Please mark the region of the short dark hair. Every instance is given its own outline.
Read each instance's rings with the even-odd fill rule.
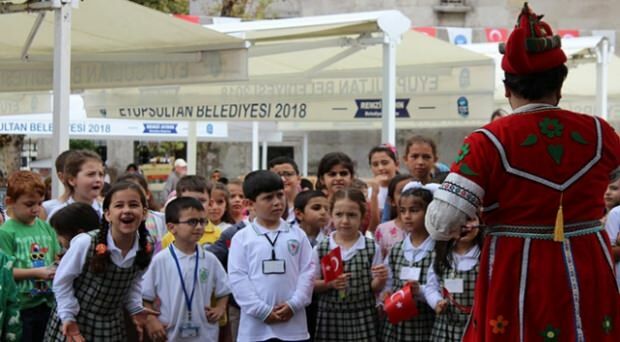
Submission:
[[[76,151],[73,150],[65,150],[58,155],[55,160],[55,164],[56,172],[64,172],[64,166],[68,156],[72,153]]]
[[[317,173],[316,189],[324,189],[325,185],[323,184],[321,178],[332,169],[335,165],[340,165],[348,170],[350,174],[352,179],[355,177],[355,169],[354,164],[350,157],[346,154],[342,152],[329,152],[323,156],[319,162]]]
[[[311,199],[319,197],[326,198],[328,197],[321,191],[317,190],[308,190],[306,191],[301,192],[295,197],[294,204],[294,208],[303,212],[305,208]]]
[[[251,201],[255,201],[258,196],[263,193],[268,193],[284,189],[283,179],[274,172],[263,170],[257,170],[249,173],[245,178],[243,184],[243,188],[244,196]]]
[[[271,169],[276,165],[287,164],[291,165],[294,169],[297,175],[299,175],[299,171],[298,167],[296,163],[292,158],[285,156],[282,156],[274,158],[268,162],[268,168]]]
[[[177,197],[166,205],[165,212],[165,223],[178,223],[182,211],[188,209],[194,209],[201,212],[204,212],[204,208],[199,200],[193,197]]]
[[[303,188],[307,188],[309,190],[314,190],[314,184],[310,180],[306,178],[302,178],[300,181],[300,186],[303,190]]]
[[[186,175],[179,179],[176,186],[176,192],[177,196],[181,196],[183,192],[189,191],[196,192],[206,193],[210,193],[210,188],[209,184],[206,179],[202,176],[198,175]]]
[[[50,224],[55,230],[58,235],[66,238],[71,239],[81,232],[85,232],[101,228],[100,227],[101,222],[98,212],[89,204],[78,202],[74,202],[57,211],[50,219]]]
[[[509,73],[505,73],[504,85],[519,97],[529,100],[537,100],[553,94],[555,92],[561,89],[562,85],[568,74],[568,68],[563,64],[559,66],[542,72],[524,75],[517,75]]]

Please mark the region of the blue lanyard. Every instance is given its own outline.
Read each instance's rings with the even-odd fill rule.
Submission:
[[[188,310],[188,320],[191,321],[191,305],[193,298],[196,286],[198,275],[197,268],[198,270],[198,260],[199,256],[198,251],[198,247],[196,244],[195,252],[196,256],[195,261],[194,277],[192,290],[190,295],[188,295],[185,285],[183,274],[181,270],[179,262],[174,250],[172,243],[169,247],[170,252],[175,262],[177,268],[185,299]]]

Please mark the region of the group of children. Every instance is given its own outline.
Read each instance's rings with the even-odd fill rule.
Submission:
[[[394,146],[380,145],[370,151],[368,161],[375,178],[356,185],[354,162],[344,152],[327,153],[318,164],[317,189],[301,191],[298,166],[289,158],[276,158],[269,163],[269,170],[251,172],[241,180],[210,184],[202,176],[190,175],[179,179],[175,198],[169,201],[162,212],[151,210],[152,195],[141,175],[122,175],[100,200],[103,181],[103,164],[97,155],[86,151],[69,151],[58,157],[57,169],[67,192],[51,202],[42,204],[45,188],[38,175],[24,170],[10,176],[6,198],[9,219],[0,228],[0,339],[8,341],[117,341],[141,337],[155,341],[459,341],[467,323],[472,304],[482,236],[477,216],[468,221],[460,238],[446,242],[433,242],[424,225],[425,212],[446,169],[439,167],[434,141],[417,135],[408,141],[402,161],[410,173],[399,174],[400,159]],[[406,286],[410,287],[417,315],[393,324],[381,304]],[[323,258],[339,247],[343,272],[333,280],[324,281]],[[606,222],[617,220],[612,209]]]

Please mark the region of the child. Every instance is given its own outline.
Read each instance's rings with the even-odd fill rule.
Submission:
[[[140,336],[148,312],[142,307],[141,279],[150,262],[153,249],[152,243],[148,241],[148,233],[144,225],[144,219],[147,213],[146,198],[143,191],[138,185],[128,182],[115,183],[103,201],[104,219],[101,229],[77,235],[71,242],[71,246],[59,264],[53,288],[57,304],[48,323],[45,335],[45,341],[93,341],[97,340],[112,341],[126,340],[123,317],[123,308],[127,309],[132,318]]]
[[[403,224],[401,219],[398,214],[398,205],[401,192],[405,185],[409,183],[413,178],[409,175],[402,175],[398,174],[392,179],[388,187],[388,198],[390,203],[387,209],[390,220],[379,225],[375,232],[375,239],[381,248],[382,252],[382,255],[387,255],[394,244],[403,240],[406,234],[402,228]]]
[[[138,173],[126,173],[117,179],[118,182],[128,181],[140,186],[143,190],[147,198],[148,208],[149,208],[145,222],[145,226],[154,244],[154,254],[157,254],[162,248],[162,240],[165,234],[168,232],[166,227],[164,214],[153,209],[152,209],[151,205],[154,201],[152,194],[149,189],[145,178]]]
[[[607,232],[612,248],[612,253],[611,257],[615,263],[615,270],[616,280],[620,289],[620,207],[616,206],[608,212],[606,219],[605,226],[605,231]]]
[[[0,251],[0,341],[21,341],[22,329],[20,321],[20,306],[18,296],[18,291],[13,276],[13,260],[5,254]]]
[[[96,211],[88,204],[79,202],[75,202],[57,211],[55,215],[51,218],[50,223],[56,232],[60,244],[64,254],[70,245],[70,241],[77,235],[81,233],[100,228],[100,218]]]
[[[377,333],[378,320],[375,295],[384,287],[387,277],[387,269],[382,263],[381,251],[374,241],[363,236],[359,230],[362,218],[366,209],[366,199],[361,191],[353,189],[346,189],[335,192],[331,199],[331,218],[336,230],[330,236],[319,243],[314,250],[314,263],[319,265],[321,259],[333,249],[337,247],[341,248],[344,273],[334,280],[326,284],[318,267],[315,273],[315,292],[318,296],[318,306],[315,341],[374,341],[379,340]]]
[[[335,192],[351,186],[355,174],[354,171],[354,165],[349,156],[341,152],[332,152],[324,155],[320,161],[318,166],[317,177],[317,189],[323,190],[328,198],[329,200]]]
[[[242,186],[243,186],[243,181],[236,179],[232,179],[227,185],[230,195],[230,213],[234,222],[232,223],[239,223],[246,219],[247,215],[245,205],[245,198]]]
[[[49,221],[56,211],[65,206],[74,202],[80,202],[90,204],[98,212],[101,217],[102,211],[100,204],[97,199],[103,188],[103,184],[104,168],[103,163],[99,155],[91,151],[83,150],[72,152],[66,159],[63,175],[64,175],[65,185],[69,190],[70,195],[68,199],[57,206],[52,208],[50,212],[47,212],[47,220]]]
[[[190,197],[177,197],[167,205],[165,214],[167,227],[174,236],[174,241],[168,248],[155,256],[142,282],[144,303],[145,307],[153,309],[156,297],[160,302],[160,316],[148,316],[146,326],[149,337],[155,341],[178,341],[217,341],[219,328],[217,322],[225,313],[230,291],[226,274],[216,257],[197,245],[202,236],[205,223],[205,214],[203,206],[197,199]],[[212,308],[209,303],[213,294],[217,299],[216,305]]]
[[[234,297],[241,308],[241,319],[238,335],[238,341],[261,341],[273,339],[292,341],[307,340],[309,337],[304,309],[311,301],[312,287],[315,265],[312,261],[312,250],[307,238],[301,229],[289,226],[281,217],[285,206],[284,184],[277,174],[265,170],[251,172],[245,179],[243,186],[245,196],[256,217],[246,229],[239,230],[232,239],[228,264],[229,276]]]
[[[312,247],[313,247],[325,237],[323,230],[329,222],[329,202],[323,192],[319,191],[305,191],[299,193],[295,199],[294,204],[295,216],[300,228],[306,233]]]
[[[43,209],[41,217],[43,219],[45,219],[45,213],[51,213],[52,209],[60,205],[66,201],[70,196],[70,191],[69,187],[64,186],[64,192],[56,199],[45,200],[42,204]],[[61,183],[65,184],[64,169],[67,157],[76,150],[67,150],[62,152],[56,157],[55,162],[55,167],[56,175]]]
[[[295,221],[294,202],[297,195],[300,191],[300,179],[298,166],[294,160],[285,156],[277,157],[269,161],[268,166],[269,170],[281,176],[284,183],[284,190],[287,201],[288,212],[285,212],[285,220],[290,223]]]
[[[225,184],[217,182],[213,184],[210,195],[211,199],[209,203],[209,208],[207,212],[207,216],[212,223],[217,226],[223,231],[232,226],[232,218],[230,212],[230,194]]]
[[[389,183],[398,173],[399,166],[397,152],[396,148],[390,144],[381,144],[381,145],[373,147],[368,154],[368,159],[371,170],[374,177],[374,182],[378,184],[379,188],[378,195],[378,209],[380,213],[385,212],[384,207],[390,203],[387,198]],[[385,220],[381,220],[381,222],[388,221],[387,217]]]
[[[610,183],[609,184],[605,193],[604,198],[606,210],[608,212],[613,208],[620,205],[620,179],[617,180]]]
[[[403,161],[410,173],[415,179],[423,184],[431,182],[435,168],[435,163],[438,161],[436,144],[432,139],[417,135],[407,140]]]
[[[394,325],[385,319],[383,327],[384,341],[429,341],[434,322],[434,311],[427,305],[420,288],[425,286],[427,279],[427,273],[432,261],[432,252],[435,244],[427,232],[424,224],[426,208],[433,198],[432,191],[420,186],[420,182],[413,182],[405,186],[398,203],[399,215],[403,224],[403,228],[407,233],[407,238],[393,246],[386,260],[390,270],[387,288],[388,294],[400,290],[405,284],[410,283],[419,314],[411,319]]]
[[[465,235],[456,240],[436,242],[433,264],[428,271],[427,284],[424,288],[424,295],[427,302],[435,311],[436,315],[430,340],[440,342],[461,341],[464,330],[467,323],[473,302],[475,285],[478,272],[478,263],[483,240],[479,228],[479,221],[477,217],[468,221],[463,228]]]
[[[210,199],[209,195],[210,189],[205,177],[194,175],[185,175],[177,183],[176,190],[176,194],[181,197],[193,197],[202,203],[204,210],[204,218],[207,218],[207,213],[209,206]],[[207,219],[207,224],[204,228],[204,232],[202,238],[198,241],[199,245],[204,246],[213,244],[219,237],[222,230]],[[174,240],[174,235],[169,231],[162,237],[162,248],[167,248]]]
[[[23,340],[28,341],[42,341],[44,331],[54,299],[51,289],[51,281],[54,277],[55,271],[54,263],[60,252],[60,248],[56,234],[50,225],[38,218],[45,191],[45,187],[39,175],[28,171],[20,171],[12,174],[8,180],[8,187],[5,201],[10,212],[10,218],[0,228],[0,249],[14,260],[13,274],[18,291],[23,329]]]

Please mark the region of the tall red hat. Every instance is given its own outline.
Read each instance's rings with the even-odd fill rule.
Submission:
[[[518,75],[523,75],[541,72],[557,67],[565,63],[567,59],[561,48],[561,40],[558,35],[554,35],[549,25],[545,22],[541,21],[542,15],[538,16],[531,10],[526,2],[518,18],[517,24],[508,39],[506,44],[500,44],[500,52],[504,55],[502,59],[502,68],[505,72]]]

